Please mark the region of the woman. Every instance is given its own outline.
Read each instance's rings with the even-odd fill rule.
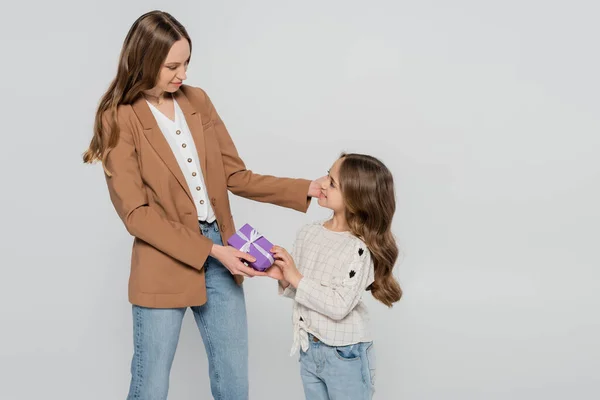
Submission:
[[[237,400],[248,398],[248,347],[245,305],[242,285],[243,277],[265,275],[246,266],[241,260],[254,261],[250,256],[222,243],[235,232],[227,190],[237,195],[305,212],[312,197],[318,197],[320,182],[258,175],[246,169],[222,121],[206,93],[201,89],[183,85],[191,52],[191,40],[184,27],[166,12],[154,11],[143,15],[133,24],[125,40],[120,57],[117,75],[99,104],[91,143],[83,158],[86,163],[102,161],[111,200],[128,231],[134,238],[129,286],[129,298],[133,306],[134,351],[129,399],[167,399],[170,370],[176,349],[183,317],[187,307],[191,307],[208,355],[211,388],[214,398]]]

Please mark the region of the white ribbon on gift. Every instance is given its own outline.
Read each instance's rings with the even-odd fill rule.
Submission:
[[[275,261],[272,255],[264,249],[255,243],[259,239],[264,236],[259,233],[254,229],[252,229],[250,235],[250,239],[245,234],[240,231],[236,232],[237,235],[245,241],[244,245],[239,250],[245,253],[248,253],[252,244],[254,244],[257,250],[264,256],[273,264]]]

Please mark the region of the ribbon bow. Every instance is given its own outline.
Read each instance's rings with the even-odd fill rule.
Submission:
[[[250,233],[250,239],[245,234],[240,231],[237,232],[237,235],[242,238],[245,242],[243,246],[239,250],[245,253],[248,253],[251,245],[254,245],[257,250],[264,256],[273,264],[275,261],[272,255],[267,251],[255,243],[259,239],[264,236],[258,232],[253,228]]]

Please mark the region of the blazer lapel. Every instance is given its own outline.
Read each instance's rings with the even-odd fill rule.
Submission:
[[[142,124],[144,130],[144,134],[159,156],[177,180],[192,202],[193,198],[183,174],[169,144],[160,129],[150,109],[142,95],[131,105]]]

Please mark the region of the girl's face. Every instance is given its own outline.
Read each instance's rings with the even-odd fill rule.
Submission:
[[[337,213],[343,213],[345,209],[342,193],[339,186],[339,172],[340,166],[344,159],[338,159],[333,165],[329,171],[327,178],[323,182],[321,188],[321,193],[318,199],[318,204],[323,207],[328,208]]]
[[[187,77],[186,73],[190,56],[190,47],[188,41],[184,39],[181,39],[173,44],[161,68],[157,84],[155,88],[156,91],[172,93],[177,91]]]

